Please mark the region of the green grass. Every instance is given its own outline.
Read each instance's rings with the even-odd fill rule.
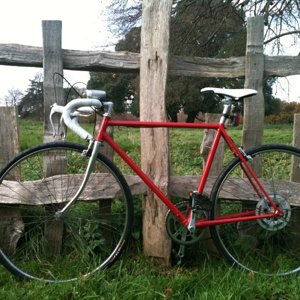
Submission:
[[[19,136],[20,150],[24,150],[35,145],[41,144],[43,141],[43,122],[24,119],[20,119],[19,122]]]
[[[223,258],[213,255],[205,255],[199,252],[183,265],[165,266],[158,264],[143,256],[140,250],[135,253],[124,256],[111,268],[96,274],[88,280],[71,283],[54,285],[41,282],[23,281],[17,279],[2,267],[0,267],[0,299],[103,299],[201,299],[253,299],[257,300],[264,299],[275,300],[298,299],[300,292],[300,278],[295,276],[275,278],[268,278],[252,274],[230,267],[225,263]],[[198,174],[201,169],[202,160],[199,154],[199,148],[204,134],[200,131],[184,130],[171,130],[171,145],[172,173],[177,174]],[[115,138],[135,160],[140,161],[140,151],[139,130],[135,129],[117,128],[114,133]],[[43,127],[42,123],[20,120],[20,140],[22,149],[41,143]],[[292,138],[292,127],[288,125],[282,126],[267,126],[264,132],[264,143],[282,143],[291,144]],[[241,137],[241,128],[230,128],[229,131],[235,141],[239,144]],[[114,158],[121,168],[127,171],[119,159]],[[72,135],[70,139],[76,139]]]
[[[180,266],[166,267],[155,263],[141,256],[137,256],[120,260],[110,269],[98,273],[86,281],[80,281],[72,283],[52,285],[37,282],[19,281],[7,272],[0,270],[0,299],[25,299],[116,299],[129,300],[136,299],[140,300],[147,299],[208,299],[243,299],[247,300],[254,299],[258,300],[269,299],[279,300],[290,299],[298,299],[300,291],[299,279],[295,277],[281,278],[267,278],[256,275],[251,275],[236,269],[230,268],[217,258],[209,257],[203,257],[202,261],[193,267],[187,266]]]

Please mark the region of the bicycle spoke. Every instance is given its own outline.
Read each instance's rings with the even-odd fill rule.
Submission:
[[[218,248],[228,261],[241,267],[251,272],[256,272],[265,274],[284,275],[290,274],[300,271],[300,229],[299,225],[300,219],[299,197],[300,193],[300,183],[293,181],[292,174],[293,162],[300,157],[300,150],[287,146],[278,146],[264,146],[250,152],[253,160],[250,164],[256,168],[260,181],[272,200],[284,213],[283,217],[273,218],[265,218],[249,221],[219,225],[211,228],[211,232]],[[238,214],[252,209],[256,215],[271,213],[275,210],[268,202],[267,198],[261,198],[244,176],[239,159],[235,159],[223,172],[216,183],[212,193],[212,198],[214,202],[214,210],[211,218],[224,218],[228,214]],[[298,165],[296,172],[300,172]]]
[[[77,201],[71,205],[61,217],[57,217],[56,212],[71,200],[77,191],[85,172],[89,157],[81,156],[84,147],[69,143],[53,143],[46,145],[38,146],[19,155],[11,165],[0,174],[0,196],[1,208],[9,210],[13,204],[18,216],[18,223],[9,220],[7,230],[14,232],[15,242],[11,247],[0,247],[3,253],[0,257],[5,266],[15,274],[25,277],[49,281],[68,281],[87,276],[101,268],[105,268],[113,263],[124,248],[130,232],[132,216],[131,196],[127,184],[114,165],[104,157],[99,156],[95,163],[95,167],[84,190]],[[5,205],[7,199],[11,205]]]

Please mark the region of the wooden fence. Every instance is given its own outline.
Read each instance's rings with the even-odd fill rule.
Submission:
[[[63,87],[61,79],[57,79],[56,86],[59,90],[56,99],[54,98],[53,73],[58,72],[62,74],[64,69],[73,70],[96,71],[131,72],[140,73],[141,86],[140,111],[142,118],[160,121],[165,118],[164,103],[165,85],[167,76],[177,75],[207,77],[225,77],[230,78],[241,77],[245,78],[245,87],[253,88],[258,90],[258,95],[245,102],[243,146],[260,144],[263,132],[263,119],[264,105],[262,89],[262,82],[263,76],[284,76],[300,74],[300,56],[268,56],[263,54],[263,38],[264,26],[262,17],[250,18],[248,21],[246,53],[244,57],[236,57],[224,59],[172,56],[168,52],[168,41],[171,0],[165,1],[143,0],[143,7],[142,46],[141,54],[121,52],[83,51],[61,49],[61,21],[43,21],[43,48],[13,44],[0,44],[0,64],[24,67],[39,67],[44,68],[45,141],[50,141],[50,130],[48,118],[49,107],[55,100],[62,104]],[[151,176],[158,185],[169,193],[181,196],[185,192],[190,190],[190,185],[193,181],[190,177],[185,184],[178,184],[179,178],[170,176],[167,159],[165,164],[157,168],[153,159],[153,153],[162,159],[168,157],[168,134],[159,135],[159,143],[152,143],[153,131],[144,129],[141,133],[143,160],[142,165],[145,170],[153,170]],[[150,235],[156,239],[146,238],[144,241],[144,246],[148,255],[160,257],[168,263],[170,250],[170,243],[165,237],[165,231],[161,226],[164,222],[165,209],[157,205],[157,199],[148,193],[154,204],[145,211],[144,234],[145,238]],[[17,133],[13,133],[1,132],[6,140],[10,141]],[[156,107],[161,107],[161,111],[150,109],[149,104],[156,103]],[[160,25],[153,28],[149,20],[154,20]],[[6,144],[2,143],[0,147],[1,154]],[[163,144],[163,147],[153,148],[153,145]],[[0,115],[5,114],[1,108]],[[147,112],[153,112],[150,116]],[[15,153],[14,149],[11,154]]]

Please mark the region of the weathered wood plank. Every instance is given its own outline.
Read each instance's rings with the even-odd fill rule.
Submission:
[[[168,70],[169,48],[169,28],[172,0],[159,1],[151,0],[143,0],[143,9],[141,39],[140,80],[140,119],[150,121],[166,121],[167,117],[165,101],[167,74]],[[141,151],[143,154],[141,160],[141,165],[144,172],[150,177],[163,193],[167,194],[168,190],[169,176],[169,137],[167,128],[141,128]],[[156,197],[152,191],[148,190],[144,203],[143,232],[143,239],[144,253],[149,256],[158,258],[164,263],[169,264],[171,255],[171,241],[166,231],[165,224],[165,214],[167,210],[161,201]]]
[[[55,175],[44,180],[28,181],[21,186],[19,182],[15,181],[4,181],[0,186],[0,204],[8,204],[17,205],[19,204],[32,205],[52,204],[53,198],[51,191],[55,191],[55,203],[61,203],[65,201],[64,195],[69,191],[73,190],[75,193],[84,175],[73,175]],[[120,193],[119,185],[117,185],[114,177],[106,173],[92,173],[92,185],[88,185],[84,192],[79,199],[83,201],[89,201],[113,199]],[[256,201],[257,197],[250,187],[249,182],[245,179],[238,178],[229,180],[221,196],[222,198],[235,201],[248,200]],[[169,186],[169,195],[179,197],[185,199],[189,198],[189,192],[193,191],[197,187],[200,177],[198,176],[171,176]],[[267,191],[269,185],[272,189],[275,184],[278,194],[288,198],[291,205],[300,206],[300,183],[282,180],[270,183],[262,182]],[[128,175],[125,178],[130,188],[133,195],[142,195],[147,192],[147,188],[144,182],[138,176]],[[209,176],[204,193],[210,195],[217,176]]]
[[[169,75],[179,75],[199,77],[228,77],[226,78],[244,77],[245,71],[245,57],[233,57],[224,59],[220,59],[203,57],[189,57],[175,56],[171,56],[169,60]]]
[[[15,66],[34,67],[43,67],[43,47],[38,47],[16,44],[0,44],[0,64],[3,65]]]
[[[264,58],[265,62],[265,66],[264,71],[266,76],[277,76],[281,77],[300,74],[300,56],[269,56],[265,55]]]
[[[62,21],[42,21],[43,43],[43,61],[44,79],[43,84],[44,106],[44,142],[50,142],[54,140],[61,140],[60,136],[53,137],[52,127],[49,118],[51,107],[54,103],[61,105],[65,104],[64,98],[63,81],[62,77],[58,75],[54,75],[57,73],[63,75],[62,42]],[[50,222],[46,222],[44,230],[45,230],[45,236],[48,241],[49,251],[52,255],[58,255],[61,251],[63,231],[63,222],[60,220],[54,220]],[[52,176],[56,174],[60,174],[61,170],[66,167],[66,162],[65,157],[61,157],[61,159],[55,161],[56,165],[53,165],[53,161],[49,156],[45,156],[43,163],[43,171],[46,176]],[[56,128],[59,128],[59,116],[56,116],[52,119]]]
[[[89,51],[67,50],[63,50],[63,55],[64,69],[76,70],[97,71],[109,71],[132,72],[138,72],[140,63],[140,56],[138,53],[134,53],[125,51],[115,52]]]
[[[253,17],[248,19],[247,28],[247,45],[246,50],[245,73],[245,82],[244,87],[257,90],[257,95],[244,99],[244,113],[243,128],[242,145],[247,149],[251,147],[257,146],[262,144],[264,120],[264,103],[263,86],[264,64],[263,46],[264,32],[264,23],[263,16]]]
[[[111,71],[109,70],[124,72],[138,72],[140,56],[138,53],[125,52],[114,52],[92,51],[71,50],[67,49],[61,49],[63,61],[63,68],[71,70],[96,71]],[[43,67],[43,49],[44,48],[17,44],[0,44],[0,64],[3,65],[17,66],[32,67]]]
[[[70,175],[54,175],[41,180],[29,181],[23,182],[4,180],[0,186],[0,203],[5,204],[15,204],[38,205],[50,204],[55,200],[56,203],[63,203],[67,194],[68,196],[68,201],[74,195],[70,191],[76,192],[83,179],[84,175],[80,174],[72,174]],[[120,193],[119,186],[113,176],[106,173],[99,173],[97,174],[92,174],[91,186],[88,184],[79,198],[86,201],[90,201],[102,199],[111,199]],[[132,194],[142,194],[147,190],[141,181],[137,176],[127,176],[127,180],[132,190]]]
[[[239,178],[235,178],[227,182],[225,187],[223,187],[223,191],[221,194],[221,198],[222,198],[234,201],[257,201],[257,196],[254,192],[247,179]],[[195,190],[201,177],[197,176],[171,176],[170,180],[169,191],[170,195],[183,198],[188,198],[189,192]],[[277,180],[279,181],[269,183],[262,181],[263,186],[272,194],[272,189],[275,185],[278,194],[284,196],[288,199],[290,204],[296,206],[300,206],[300,183],[288,181],[281,181]],[[210,195],[212,189],[214,184],[217,177],[215,176],[209,176],[204,192],[206,195]]]
[[[17,107],[0,107],[0,168],[4,167],[5,164],[16,155],[19,151],[19,141],[18,126],[18,122]]]
[[[63,64],[63,68],[68,70],[99,71],[132,72],[138,72],[140,67],[140,53],[125,52],[84,51],[78,50],[62,49]],[[169,61],[169,75],[180,75],[200,77],[224,77],[232,78],[245,76],[245,57],[234,57],[222,59],[203,57],[194,57],[170,56]],[[0,44],[0,65],[20,66],[29,67],[43,67],[43,48],[17,44]],[[300,74],[300,56],[269,56],[265,55],[265,74],[268,76],[277,76],[281,77],[286,76]]]
[[[8,162],[11,159],[19,152],[19,145],[18,122],[17,107],[0,107],[0,168],[4,167]],[[6,253],[13,253],[14,250],[20,236],[20,229],[22,229],[24,225],[18,208],[6,207],[7,208],[0,207],[0,246],[2,250]],[[13,175],[16,179],[19,175],[17,171]]]
[[[44,105],[44,142],[48,142],[53,141],[53,136],[52,127],[49,118],[51,107],[55,102],[60,105],[64,105],[64,99],[63,82],[61,76],[54,76],[55,72],[63,75],[63,66],[61,44],[62,42],[61,37],[62,25],[61,21],[42,21],[43,37],[43,55],[44,77],[43,85]],[[59,117],[57,116],[53,120],[55,125],[57,129],[59,125]],[[56,137],[59,139],[59,136]]]
[[[293,146],[299,148],[300,148],[300,114],[298,113],[294,115],[293,136]],[[299,172],[300,158],[296,157],[293,157],[292,167],[291,174],[291,180],[296,182],[300,182],[300,174]]]

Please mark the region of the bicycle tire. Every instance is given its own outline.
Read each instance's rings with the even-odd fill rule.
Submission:
[[[114,263],[124,249],[129,238],[133,219],[133,208],[131,192],[125,179],[117,167],[107,158],[103,154],[98,154],[92,173],[84,189],[77,200],[72,204],[59,219],[55,213],[63,204],[68,202],[77,191],[84,175],[88,161],[89,155],[83,157],[82,153],[86,148],[82,145],[66,142],[55,142],[37,146],[24,151],[12,160],[7,165],[0,173],[0,209],[10,212],[5,220],[1,222],[1,235],[0,259],[3,265],[10,271],[21,278],[39,280],[47,282],[63,282],[83,279],[101,269],[108,267]],[[13,241],[9,240],[3,232],[9,233]]]
[[[219,252],[226,258],[229,263],[239,266],[251,274],[259,273],[267,275],[290,275],[300,271],[300,203],[299,199],[300,189],[300,150],[291,146],[281,145],[266,145],[254,149],[247,152],[249,164],[258,170],[259,178],[264,187],[275,202],[284,212],[284,218],[266,218],[240,222],[217,225],[210,228],[211,235]],[[241,163],[239,158],[235,158],[223,171],[218,178],[212,190],[211,197],[213,204],[211,219],[220,219],[225,214],[232,214],[254,210],[256,215],[273,211],[264,197],[259,198],[241,169]]]

